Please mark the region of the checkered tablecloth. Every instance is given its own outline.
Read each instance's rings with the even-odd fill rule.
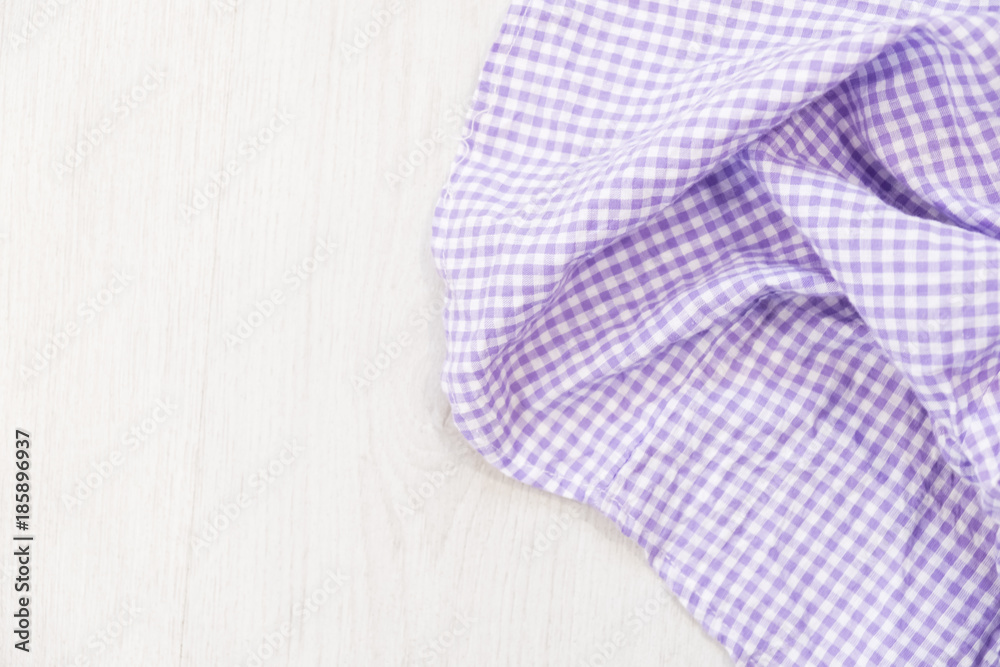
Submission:
[[[448,290],[445,385],[458,426],[483,457],[515,479],[600,508],[645,549],[653,566],[694,616],[744,665],[1000,665],[1000,585],[996,536],[1000,500],[1000,4],[837,0],[630,2],[555,0],[513,5],[485,64],[469,116],[467,136],[437,205],[432,249]]]

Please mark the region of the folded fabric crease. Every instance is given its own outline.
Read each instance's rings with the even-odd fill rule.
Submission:
[[[681,600],[741,665],[986,665],[1000,662],[997,520],[1000,510],[1000,8],[986,3],[696,1],[675,3],[556,0],[513,5],[483,69],[464,142],[436,207],[432,250],[448,291],[444,384],[457,425],[477,450],[506,475],[599,508],[646,549],[651,562]]]

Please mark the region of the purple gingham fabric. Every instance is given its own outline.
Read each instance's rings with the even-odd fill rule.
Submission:
[[[483,70],[469,119],[468,136],[436,207],[432,250],[448,289],[446,386],[458,427],[484,458],[513,478],[599,508],[645,549],[652,565],[690,611],[741,665],[1000,665],[1000,584],[996,535],[1000,488],[1000,6],[986,3],[830,0],[667,1],[534,0],[512,6]]]

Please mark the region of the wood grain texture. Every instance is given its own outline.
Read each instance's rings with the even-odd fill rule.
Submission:
[[[661,585],[640,550],[599,514],[508,480],[478,459],[457,434],[438,380],[444,354],[439,283],[428,251],[432,209],[459,141],[452,113],[470,98],[483,60],[500,27],[508,0],[459,4],[436,0],[399,0],[394,3],[240,0],[148,3],[17,0],[0,8],[0,188],[0,251],[4,263],[3,428],[11,461],[15,427],[33,436],[33,642],[30,656],[13,650],[12,633],[5,628],[0,665],[71,665],[728,665],[728,658],[673,600],[657,601]],[[438,129],[445,138],[402,182],[390,186],[385,176]],[[4,543],[12,540],[12,467],[4,462],[0,482]],[[12,556],[4,556],[0,610],[13,614]],[[367,388],[351,384],[370,361],[384,366]],[[374,20],[377,34],[355,52],[344,48]],[[620,631],[624,636],[603,660],[599,653]],[[377,355],[395,342],[400,349],[387,363]]]

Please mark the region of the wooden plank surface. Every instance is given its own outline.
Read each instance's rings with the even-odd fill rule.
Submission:
[[[667,595],[638,548],[599,515],[506,479],[472,454],[454,428],[438,379],[444,354],[439,281],[429,255],[432,207],[458,145],[459,116],[506,11],[506,0],[459,4],[436,0],[341,3],[255,0],[143,3],[15,0],[0,7],[0,251],[3,263],[3,419],[7,457],[0,479],[5,543],[13,545],[14,431],[32,433],[31,654],[15,651],[11,620],[15,605],[13,556],[3,557],[1,608],[6,619],[0,665],[73,665],[728,665],[727,656]],[[386,182],[422,141],[438,136],[433,149],[399,184]],[[355,386],[369,363],[379,364],[369,386]]]

